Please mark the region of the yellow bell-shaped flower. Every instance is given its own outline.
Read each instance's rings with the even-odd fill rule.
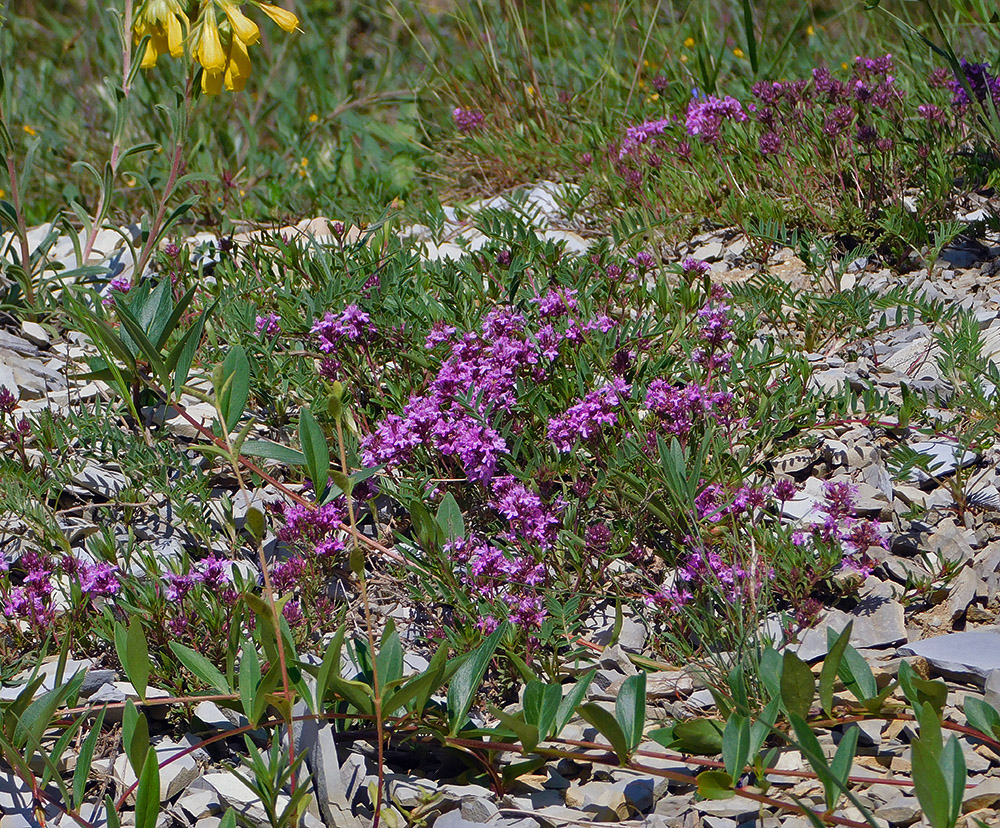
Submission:
[[[198,59],[206,73],[221,74],[225,69],[227,61],[216,22],[214,8],[210,6],[205,12],[202,22],[202,28],[198,51]]]
[[[283,8],[267,3],[259,3],[259,8],[278,25],[286,32],[292,32],[298,27],[298,19],[295,14]]]
[[[255,23],[243,14],[238,5],[231,2],[223,2],[222,6],[231,26],[234,36],[248,46],[258,42],[260,35],[259,28]]]

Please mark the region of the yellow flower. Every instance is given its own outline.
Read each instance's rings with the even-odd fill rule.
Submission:
[[[222,6],[231,26],[234,36],[248,46],[257,42],[260,37],[259,27],[243,14],[239,7],[230,2],[223,2]]]
[[[847,70],[849,67],[847,63],[846,62],[842,62],[841,64],[841,68],[845,70]]]
[[[694,48],[695,44],[694,38],[689,36],[684,40],[683,44],[686,48],[690,49]]]
[[[528,97],[534,97],[535,95],[535,89],[533,85],[529,84],[526,89]]]
[[[259,3],[259,8],[278,25],[286,32],[292,32],[298,27],[298,19],[295,14],[287,10],[277,6],[265,3]]]
[[[37,131],[28,124],[24,124],[23,127],[24,132],[33,137],[37,135]]]
[[[688,59],[687,55],[682,54],[680,57],[680,61],[683,63],[687,63]]]
[[[738,47],[733,49],[733,53],[735,57],[741,59],[745,57],[745,54],[741,48]]]
[[[147,0],[138,8],[133,26],[133,35],[137,44],[147,34],[150,38],[141,59],[142,68],[150,68],[155,66],[158,56],[167,53],[174,57],[182,57],[184,50],[183,43],[188,21],[186,13],[177,0]]]
[[[319,119],[319,117],[317,113],[311,113],[308,118],[309,122],[312,123],[317,123]]]
[[[4,189],[0,188],[0,199],[2,199],[6,197],[6,192]]]
[[[807,36],[811,37],[815,35],[815,30],[813,26],[809,25],[806,30]]]
[[[659,94],[654,92],[655,93],[653,93],[647,97],[647,101],[650,102],[654,102],[658,100],[659,100]]]
[[[225,76],[225,86],[228,91],[242,91],[251,72],[252,66],[245,44],[240,38],[234,37],[232,41]]]
[[[216,22],[214,6],[209,6],[206,10],[202,22],[202,29],[198,52],[198,59],[206,73],[221,73],[226,67],[226,54],[223,50],[218,27]]]

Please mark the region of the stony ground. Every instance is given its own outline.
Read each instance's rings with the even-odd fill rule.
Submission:
[[[784,519],[801,525],[821,520],[822,480],[849,480],[859,487],[858,514],[877,518],[891,541],[871,575],[856,584],[855,604],[822,610],[817,627],[789,646],[814,665],[826,654],[826,628],[854,623],[852,639],[884,683],[905,657],[924,675],[945,677],[951,690],[947,717],[962,725],[962,700],[973,693],[1000,707],[1000,450],[964,448],[949,431],[947,401],[954,391],[938,369],[935,332],[921,323],[890,325],[887,318],[857,349],[861,356],[848,363],[834,347],[808,355],[814,384],[832,394],[872,389],[901,402],[903,385],[941,401],[940,432],[932,437],[898,423],[853,421],[805,435],[804,448],[771,459],[775,478],[788,477],[802,485],[799,495],[785,505]],[[754,825],[805,828],[807,819],[746,800],[698,801],[692,781],[700,766],[683,762],[649,741],[636,757],[652,773],[560,759],[524,777],[503,797],[449,776],[446,763],[414,770],[388,761],[386,825],[417,824],[453,828],[476,824],[525,828],[622,821],[652,826],[723,828]],[[253,824],[268,824],[257,797],[227,769],[241,743],[236,737],[198,748],[200,740],[239,727],[239,717],[205,700],[182,725],[180,740],[153,734],[157,752],[166,763],[161,770],[164,809],[158,825],[218,826],[223,807],[234,806]],[[1000,363],[1000,239],[948,248],[932,274],[923,269],[901,274],[857,261],[840,280],[845,288],[857,282],[883,291],[904,284],[944,303],[956,303],[976,314],[990,362]],[[0,384],[17,389],[27,415],[45,408],[68,413],[81,403],[112,396],[99,382],[80,382],[72,377],[92,348],[78,337],[60,338],[34,322],[0,328]],[[327,725],[305,724],[296,742],[308,750],[317,794],[306,823],[359,827],[370,823],[377,771],[369,742],[347,743]],[[852,775],[867,782],[857,789],[882,826],[907,826],[923,819],[912,788],[908,787],[910,725],[899,720],[861,722],[860,749]],[[592,617],[589,630],[597,673],[591,700],[612,702],[623,679],[637,670],[631,656],[650,655],[642,617],[627,617],[618,640],[612,642],[613,609]],[[96,529],[85,504],[115,497],[129,483],[114,464],[81,463],[68,492],[81,506],[60,515],[60,528],[76,548]],[[680,665],[648,676],[649,704],[664,718],[710,712],[714,703],[693,665]],[[962,809],[989,824],[1000,824],[1000,755],[972,737],[961,740],[971,780]],[[723,229],[700,236],[673,253],[709,260],[716,279],[737,282],[755,271],[741,234]],[[585,252],[591,232],[561,221],[551,185],[539,185],[521,203],[548,237],[565,240],[570,252]],[[454,210],[440,235],[418,225],[403,232],[424,242],[428,258],[463,255],[484,239]],[[166,561],[180,555],[185,540],[155,502],[139,511],[131,529]],[[772,795],[790,794],[817,806],[824,800],[820,783],[796,774],[809,768],[797,751],[785,751],[774,767]],[[14,775],[0,770],[0,828],[35,825],[30,789]],[[74,661],[68,670],[89,669],[83,693],[92,702],[119,702],[135,693],[122,676],[89,661]],[[107,792],[119,795],[136,780],[117,742],[109,738],[94,766]],[[789,248],[773,250],[768,262],[771,273],[795,286],[804,283],[804,265]],[[0,548],[13,560],[25,525],[0,508]],[[914,468],[895,479],[889,457],[901,445],[929,458],[926,472]],[[409,607],[383,598],[376,609],[405,629],[412,620]],[[327,222],[316,220],[283,230],[330,241]],[[109,235],[96,248],[127,274],[130,265]],[[572,722],[561,738],[591,741],[599,738],[592,727]],[[198,436],[190,424],[176,417],[165,424],[180,442]],[[691,785],[654,775],[657,767],[690,774]],[[188,411],[209,423],[215,411],[192,398]],[[410,672],[427,666],[423,652],[412,651],[405,658]],[[49,255],[69,259],[72,245],[58,239]],[[254,495],[263,503],[280,495],[263,488]],[[831,750],[840,734],[835,730],[820,738]],[[840,815],[860,821],[859,811],[846,807]],[[12,699],[17,688],[0,690],[0,698]],[[166,705],[150,712],[167,717]]]

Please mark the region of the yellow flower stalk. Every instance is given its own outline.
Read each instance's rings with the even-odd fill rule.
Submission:
[[[257,24],[244,13],[242,0],[138,0],[133,26],[133,35],[137,43],[148,35],[147,47],[141,57],[142,68],[152,68],[161,54],[169,54],[174,57],[183,57],[186,51],[202,68],[202,91],[207,94],[218,94],[223,88],[237,92],[243,89],[252,67],[248,47],[260,41],[260,30]],[[251,0],[251,5],[258,8],[286,32],[294,31],[298,25],[298,18],[294,13],[271,3]]]
[[[298,19],[295,14],[287,10],[277,6],[265,3],[259,3],[258,5],[261,10],[286,32],[292,32],[298,27]]]

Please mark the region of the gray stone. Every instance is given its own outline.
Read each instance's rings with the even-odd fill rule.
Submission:
[[[932,637],[900,647],[897,651],[900,655],[923,657],[936,672],[954,680],[967,682],[983,687],[989,674],[1000,667],[1000,631],[975,630]]]
[[[630,809],[625,795],[624,784],[594,781],[581,785],[574,786],[566,791],[565,804],[588,814],[596,821],[609,822],[626,819],[629,815]],[[650,804],[653,803],[650,789]]]
[[[928,468],[929,474],[918,468],[912,469],[909,479],[919,483],[925,483],[934,478],[946,476],[955,472],[960,464],[963,468],[973,464],[978,461],[978,454],[970,450],[963,451],[954,441],[938,439],[913,443],[908,447],[919,454],[929,458]]]
[[[81,470],[73,475],[71,480],[75,485],[100,497],[110,500],[118,496],[130,485],[128,479],[120,472],[107,467],[88,462]]]
[[[875,816],[886,821],[892,825],[898,825],[907,826],[916,821],[921,816],[921,808],[916,798],[912,796],[899,795],[875,811]]]
[[[428,779],[402,774],[389,773],[385,775],[386,793],[389,800],[405,810],[410,810],[428,802],[437,794],[438,784]]]
[[[859,648],[880,648],[907,641],[903,606],[894,599],[892,587],[870,576],[861,592],[859,603],[849,612],[833,609],[824,612],[817,625],[804,634],[799,645],[791,647],[803,660],[813,661],[827,654],[827,627],[832,628],[839,634],[849,622],[854,621],[851,639],[852,646]]]
[[[965,812],[995,806],[1000,800],[1000,778],[994,777],[988,777],[964,794],[962,807]]]
[[[499,815],[499,809],[496,804],[483,796],[478,797],[470,797],[462,800],[460,806],[460,812],[463,818],[469,822],[481,824],[491,822],[495,817]]]
[[[301,722],[301,728],[296,736],[297,750],[308,751],[306,761],[312,774],[312,778],[321,812],[328,824],[346,827],[360,825],[352,814],[339,763],[332,724],[328,723],[321,724],[311,717]]]
[[[217,814],[222,811],[222,806],[217,792],[210,790],[188,790],[177,801],[177,807],[184,811],[188,818],[195,821]]]
[[[1000,668],[989,671],[985,679],[984,686],[984,701],[1000,711]]]
[[[979,581],[974,570],[968,566],[962,568],[949,585],[949,593],[947,601],[948,619],[953,623],[963,616],[969,606],[976,597]]]
[[[965,530],[961,528],[952,520],[942,522],[928,540],[927,545],[928,551],[935,554],[939,554],[946,560],[953,563],[964,563],[974,557],[974,552]]]
[[[482,823],[466,819],[458,809],[447,812],[437,817],[433,823],[434,828],[480,828]],[[333,825],[337,825],[337,823],[329,823]]]
[[[185,752],[186,746],[177,744],[167,738],[154,746],[160,767],[160,802],[166,802],[184,791],[199,775],[198,767],[191,755]],[[123,791],[129,788],[137,782],[137,777],[125,754],[121,754],[115,761],[113,767],[113,775]],[[129,799],[134,802],[134,790]]]
[[[231,772],[224,771],[206,774],[192,783],[202,789],[207,788],[216,792],[224,806],[231,807],[242,814],[248,822],[261,827],[270,825],[267,815],[256,793]],[[277,808],[279,812],[283,811],[291,801],[286,794],[279,794],[277,798]]]
[[[722,258],[724,251],[724,247],[722,242],[717,240],[712,240],[696,248],[692,254],[693,258],[702,260],[708,262],[717,262]]]
[[[25,340],[40,348],[48,348],[51,341],[48,333],[44,327],[38,323],[27,320],[23,320],[21,324],[21,332]]]

